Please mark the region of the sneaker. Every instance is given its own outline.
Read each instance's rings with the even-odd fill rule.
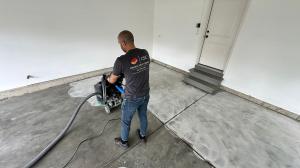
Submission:
[[[127,141],[123,141],[120,137],[118,137],[113,140],[115,140],[115,144],[123,148],[123,149],[127,149],[129,146],[128,147],[128,142]]]
[[[148,142],[147,141],[147,140],[146,136],[141,136],[140,131],[140,129],[137,129],[137,134],[140,140],[144,143]]]

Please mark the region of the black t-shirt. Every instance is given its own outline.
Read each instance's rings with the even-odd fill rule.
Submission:
[[[116,59],[113,69],[113,74],[118,76],[122,74],[124,74],[125,80],[126,80],[125,91],[125,98],[135,98],[145,96],[149,94],[149,72],[150,58],[148,53],[145,49],[141,49],[135,48],[136,49],[129,50],[126,54],[121,56]]]

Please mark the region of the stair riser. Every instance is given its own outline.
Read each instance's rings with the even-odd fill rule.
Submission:
[[[217,89],[211,88],[199,82],[189,78],[185,78],[184,81],[184,82],[200,89],[208,93],[209,93],[213,94],[216,90]]]
[[[193,70],[191,70],[191,74],[189,75],[193,76],[193,77],[207,82],[218,87],[218,85],[219,87],[222,80],[221,78],[220,80],[212,78],[204,74],[199,73]]]

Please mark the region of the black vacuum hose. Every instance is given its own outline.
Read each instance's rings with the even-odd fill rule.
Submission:
[[[65,127],[55,139],[50,143],[36,156],[29,162],[23,167],[25,168],[30,168],[35,165],[38,161],[42,159],[47,153],[48,152],[62,139],[72,125],[77,115],[81,108],[87,100],[94,96],[100,94],[98,93],[93,93],[89,95],[77,106],[77,107],[75,112],[72,115],[71,119],[70,119]]]

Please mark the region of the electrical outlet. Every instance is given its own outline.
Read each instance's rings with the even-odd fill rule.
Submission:
[[[25,78],[29,79],[35,77],[31,75],[27,75],[27,77]]]

